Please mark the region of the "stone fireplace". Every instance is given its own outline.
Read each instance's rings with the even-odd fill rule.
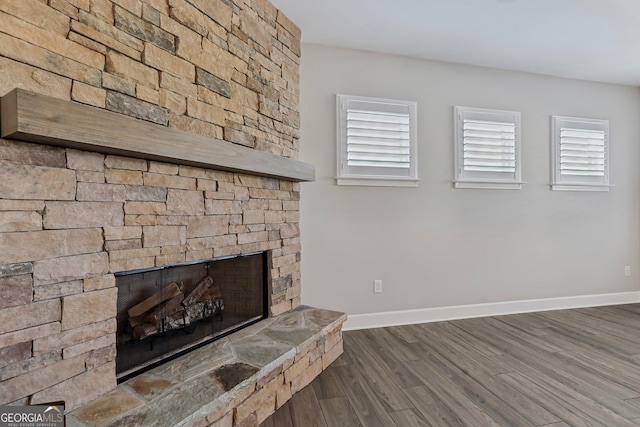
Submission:
[[[185,418],[203,425],[254,425],[308,382],[341,353],[340,325],[345,318],[326,315],[301,306],[299,214],[300,181],[310,180],[308,171],[297,159],[299,139],[298,86],[300,30],[266,0],[36,0],[0,2],[0,56],[1,135],[0,140],[0,404],[31,404],[64,400],[67,412],[84,410],[90,402],[131,391],[132,385],[116,386],[118,278],[133,270],[143,271],[265,252],[265,296],[267,317],[238,338],[224,338],[218,347],[200,347],[192,358],[211,350],[205,360],[227,361],[247,374],[240,382],[230,381],[226,368],[217,365],[214,376],[223,403],[199,402]],[[179,395],[189,381],[202,381],[203,370],[188,379],[152,371],[168,383],[165,399]],[[237,355],[254,342],[277,342],[275,360]],[[140,419],[157,410],[149,399],[137,409]]]
[[[116,347],[116,374],[118,381],[124,380],[174,357],[261,320],[267,316],[267,273],[267,252],[226,257],[116,274],[116,285],[118,289]]]

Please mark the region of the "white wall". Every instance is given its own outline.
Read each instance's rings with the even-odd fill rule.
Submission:
[[[357,314],[509,301],[640,291],[640,175],[640,88],[589,82],[304,44],[301,71],[301,160],[316,164],[316,182],[302,184],[301,212],[303,304]],[[350,187],[336,185],[335,97],[337,93],[418,101],[419,188]],[[524,185],[522,190],[453,189],[453,105],[521,111],[522,115],[522,166]],[[555,115],[610,119],[611,180],[615,187],[608,193],[550,191],[550,115]],[[373,279],[383,279],[383,294],[373,294]],[[632,277],[624,277],[624,265],[631,265]]]

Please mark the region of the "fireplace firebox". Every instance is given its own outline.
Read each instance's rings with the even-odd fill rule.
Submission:
[[[116,273],[116,283],[118,291],[117,307],[116,360],[116,376],[120,382],[216,339],[263,319],[267,316],[267,261],[266,252],[204,260],[150,269]]]

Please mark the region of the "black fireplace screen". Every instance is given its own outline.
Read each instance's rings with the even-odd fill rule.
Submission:
[[[122,381],[165,361],[266,317],[266,297],[267,277],[266,252],[247,255],[209,260],[139,271],[116,273],[116,283],[118,291],[116,348],[116,376]]]

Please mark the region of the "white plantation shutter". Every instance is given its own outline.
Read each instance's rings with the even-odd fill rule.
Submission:
[[[486,188],[517,189],[521,187],[520,176],[520,155],[519,151],[520,113],[514,112],[463,107],[454,107],[455,121],[455,143],[456,147],[455,168],[456,172],[455,183],[456,188]]]
[[[364,166],[402,168],[410,168],[410,118],[409,114],[377,112],[372,111],[349,109],[347,113],[347,160],[349,166]]]
[[[338,184],[349,185],[417,186],[416,138],[416,106],[415,102],[337,95],[338,142]]]
[[[552,129],[553,175],[552,190],[608,191],[609,187],[608,146],[608,121],[600,120],[553,116],[552,121]]]

